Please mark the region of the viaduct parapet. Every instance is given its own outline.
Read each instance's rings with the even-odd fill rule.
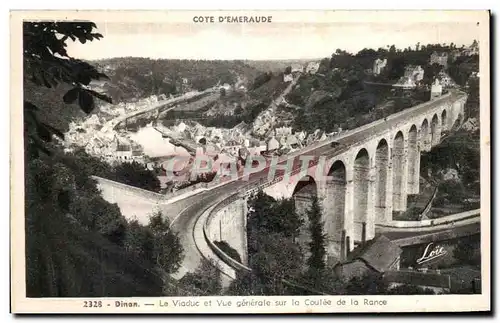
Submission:
[[[406,211],[408,195],[419,193],[420,171],[420,157],[422,152],[428,151],[440,142],[442,135],[463,122],[466,94],[456,91],[441,97],[392,115],[382,121],[376,121],[338,140],[335,148],[329,144],[305,154],[314,155],[316,162],[311,163],[306,172],[288,170],[286,175],[246,191],[245,196],[260,188],[267,194],[276,198],[294,198],[297,211],[306,220],[306,210],[310,207],[313,196],[317,196],[322,207],[324,230],[327,236],[327,257],[333,262],[344,259],[355,246],[373,238],[375,234],[375,226],[391,223],[393,211]],[[246,244],[246,202],[234,198],[230,201],[224,202],[207,224],[210,239],[216,240],[223,239],[239,252],[243,259],[247,259]],[[299,240],[304,246],[308,241],[307,232],[303,232]]]

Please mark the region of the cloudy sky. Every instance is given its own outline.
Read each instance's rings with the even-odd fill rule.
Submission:
[[[208,59],[292,59],[329,57],[338,47],[354,53],[365,47],[376,48],[394,44],[398,47],[414,46],[418,41],[422,44],[433,43],[448,43],[453,42],[458,45],[470,45],[474,39],[479,39],[479,27],[476,22],[469,19],[449,21],[439,21],[419,22],[403,19],[399,22],[389,21],[364,22],[359,20],[355,22],[306,22],[274,21],[270,24],[193,24],[192,18],[174,22],[140,22],[124,23],[115,21],[103,22],[96,22],[99,31],[105,37],[99,41],[84,44],[70,43],[68,50],[71,56],[86,59],[93,59],[128,56],[159,58]]]

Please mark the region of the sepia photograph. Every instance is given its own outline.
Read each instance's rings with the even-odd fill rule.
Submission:
[[[490,310],[490,188],[489,11],[386,11],[378,12],[276,11],[62,12],[11,11],[11,27],[18,40],[11,39],[11,225],[12,311],[30,312],[59,311],[85,312],[231,312],[235,313],[461,311]]]

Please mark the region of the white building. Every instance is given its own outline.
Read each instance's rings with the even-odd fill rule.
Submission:
[[[283,82],[287,83],[288,82],[292,82],[293,80],[293,75],[291,74],[284,74],[283,77]]]
[[[384,59],[377,58],[374,62],[373,67],[373,74],[378,75],[379,75],[386,66],[387,64],[387,60],[386,58]]]
[[[311,62],[307,64],[306,69],[306,73],[314,74],[318,71],[320,64],[319,62]]]
[[[398,87],[408,89],[415,88],[416,86],[416,84],[413,78],[409,77],[401,77],[396,84],[392,85],[395,87]]]
[[[418,82],[422,80],[424,76],[424,70],[420,65],[416,66],[410,65],[405,67],[404,77],[413,79],[414,82]]]
[[[280,144],[277,139],[273,136],[267,142],[267,151],[272,151],[280,148]]]
[[[442,95],[442,91],[443,87],[437,77],[431,87],[431,100],[438,97]]]

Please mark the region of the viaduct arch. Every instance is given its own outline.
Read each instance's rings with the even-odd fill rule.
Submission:
[[[393,211],[404,212],[407,206],[407,195],[419,193],[420,165],[420,156],[422,151],[428,151],[441,140],[441,133],[451,129],[451,124],[462,122],[465,95],[454,95],[451,99],[441,98],[435,100],[436,104],[432,102],[402,111],[385,120],[375,122],[369,125],[358,128],[336,140],[346,148],[338,150],[322,150],[332,155],[327,156],[325,171],[326,180],[322,180],[318,172],[314,173],[315,166],[310,167],[308,174],[315,173],[314,177],[299,175],[291,177],[291,182],[277,182],[265,187],[266,193],[272,196],[293,197],[298,214],[308,223],[307,212],[314,196],[318,197],[323,215],[323,220],[327,242],[327,258],[340,260],[346,257],[355,245],[371,239],[375,236],[375,224],[382,224],[391,222]],[[301,244],[308,242],[308,235],[300,236]]]

